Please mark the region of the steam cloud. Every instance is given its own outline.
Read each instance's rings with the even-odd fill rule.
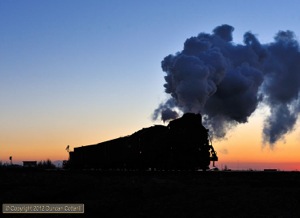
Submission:
[[[204,114],[204,124],[213,131],[214,136],[221,138],[225,136],[228,129],[240,123],[245,123],[261,102],[270,107],[271,114],[265,118],[263,133],[264,141],[272,145],[287,133],[293,130],[300,111],[300,56],[299,45],[292,31],[279,31],[274,38],[274,42],[266,44],[261,44],[253,33],[247,31],[244,35],[244,44],[235,44],[232,37],[233,27],[229,25],[222,25],[215,28],[212,34],[201,33],[196,37],[191,37],[185,41],[183,50],[173,55],[166,56],[162,62],[162,68],[165,73],[165,92],[171,96],[154,111],[153,119],[163,119],[164,121],[176,118],[179,111],[183,113],[190,112]]]

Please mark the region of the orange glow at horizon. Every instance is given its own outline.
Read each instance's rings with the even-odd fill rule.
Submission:
[[[47,130],[36,133],[29,130],[16,133],[6,133],[5,137],[0,139],[0,161],[3,163],[9,163],[9,156],[13,156],[13,163],[19,163],[26,160],[35,160],[37,161],[49,159],[52,161],[61,160],[67,160],[69,156],[66,150],[67,145],[70,145],[70,152],[76,147],[93,144],[131,134],[144,127],[154,125],[150,123],[140,123],[130,126],[124,123],[116,128],[114,124],[104,126],[107,128],[102,128],[101,131],[93,126],[84,130],[80,129],[63,130],[59,129],[51,131]],[[286,143],[280,141],[271,149],[269,145],[263,145],[261,134],[263,122],[261,116],[252,116],[247,124],[242,124],[232,129],[227,135],[227,139],[221,140],[213,140],[213,145],[218,155],[220,161],[215,164],[220,168],[226,164],[233,168],[238,168],[242,169],[255,168],[261,169],[276,164],[283,170],[300,170],[300,160],[299,155],[300,151],[299,140],[299,130],[287,135],[285,139]],[[18,134],[18,138],[13,136]]]
[[[300,151],[299,140],[299,129],[291,133],[287,134],[284,140],[279,140],[276,144],[271,146],[262,142],[262,131],[263,121],[262,116],[257,115],[250,118],[249,123],[240,125],[232,130],[232,131],[228,136],[228,140],[215,141],[213,144],[215,149],[218,153],[219,159],[218,166],[229,164],[234,166],[235,170],[240,167],[247,168],[255,168],[262,169],[272,165],[284,170],[300,170],[300,159],[299,155]]]

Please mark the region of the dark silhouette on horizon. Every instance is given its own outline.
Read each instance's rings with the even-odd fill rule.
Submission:
[[[200,169],[205,170],[209,169],[210,162],[219,160],[209,139],[208,130],[202,124],[202,116],[199,114],[186,113],[181,118],[171,121],[167,126],[157,125],[139,130],[131,135],[93,145],[84,146],[75,148],[73,152],[69,152],[70,155],[69,164],[71,168],[119,169],[132,169],[145,170],[149,169],[166,170],[178,169],[185,170],[195,170]]]

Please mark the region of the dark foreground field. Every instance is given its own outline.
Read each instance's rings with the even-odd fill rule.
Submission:
[[[110,172],[88,171],[79,172],[65,171],[42,171],[0,170],[0,203],[85,203],[85,214],[39,214],[0,214],[0,217],[107,217],[164,217],[180,218],[189,217],[295,217],[300,217],[300,173],[296,172],[176,172],[145,172],[141,173],[135,172]]]

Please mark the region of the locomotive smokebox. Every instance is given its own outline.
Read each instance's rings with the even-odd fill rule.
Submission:
[[[203,130],[203,128],[205,129],[202,124],[202,118],[201,114],[187,113],[185,113],[182,117],[174,120],[169,123],[168,127],[171,128],[186,128],[192,130],[194,130],[200,128]]]

